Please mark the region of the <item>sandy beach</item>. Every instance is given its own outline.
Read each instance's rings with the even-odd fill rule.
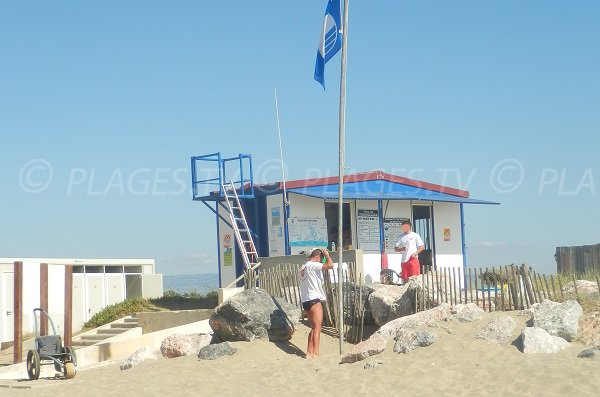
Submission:
[[[525,355],[512,345],[498,347],[474,338],[475,334],[491,319],[502,313],[492,313],[476,323],[449,322],[444,324],[451,333],[439,328],[433,331],[440,337],[432,346],[401,355],[393,353],[391,341],[385,352],[359,363],[339,365],[337,340],[327,335],[322,337],[320,358],[308,360],[301,357],[309,329],[301,324],[289,344],[275,344],[265,341],[233,343],[238,350],[237,354],[214,361],[200,361],[195,357],[148,360],[129,370],[120,371],[118,363],[79,372],[75,379],[69,381],[48,379],[37,381],[0,381],[0,395],[5,396],[39,396],[51,394],[57,396],[103,396],[107,395],[180,396],[198,395],[239,396],[279,395],[294,396],[319,395],[339,396],[358,395],[395,396],[417,393],[422,395],[453,396],[489,395],[494,396],[532,396],[597,395],[600,387],[600,363],[596,360],[580,359],[576,356],[585,347],[576,343],[556,354]],[[379,360],[384,363],[379,368],[364,370],[364,363]],[[519,325],[514,338],[525,323],[524,317],[513,316]]]

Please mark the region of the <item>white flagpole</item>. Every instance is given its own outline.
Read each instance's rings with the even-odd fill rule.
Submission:
[[[347,52],[348,26],[348,10],[349,0],[344,0],[343,18],[342,27],[342,42],[341,65],[340,88],[339,119],[339,166],[338,189],[338,244],[337,246],[339,254],[338,259],[338,309],[339,345],[340,355],[343,354],[344,324],[343,291],[343,226],[343,189],[345,165],[345,127],[346,105],[346,74]]]

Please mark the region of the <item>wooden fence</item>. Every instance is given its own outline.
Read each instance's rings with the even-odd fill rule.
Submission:
[[[457,304],[474,303],[486,311],[498,311],[521,310],[529,308],[534,304],[541,302],[545,299],[556,301],[563,301],[569,298],[577,298],[578,294],[576,280],[580,277],[590,280],[595,279],[600,292],[600,276],[596,274],[547,275],[539,273],[523,265],[519,267],[513,266],[507,266],[487,268],[468,268],[466,272],[457,272],[456,269],[444,268],[417,276],[422,286],[418,291],[416,302],[417,311],[427,310],[442,303]],[[566,284],[570,287],[565,291]]]
[[[567,247],[557,247],[555,257],[557,264],[557,269],[558,273],[600,273],[600,244],[594,245],[579,246]]]
[[[361,274],[356,274],[356,263],[349,263],[348,268],[343,271],[343,287],[342,291],[344,304],[344,319],[340,322],[339,315],[339,299],[337,281],[337,270],[328,270],[323,272],[323,289],[327,300],[324,306],[324,322],[325,330],[337,336],[341,325],[343,334],[347,341],[353,342],[362,340],[364,328],[365,298],[363,291],[364,280]],[[275,297],[281,298],[293,305],[301,307],[300,288],[297,274],[300,265],[288,263],[246,273],[244,284],[246,288],[258,287],[264,289]]]

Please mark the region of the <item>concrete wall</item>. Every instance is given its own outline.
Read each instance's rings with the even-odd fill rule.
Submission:
[[[166,311],[162,312],[142,312],[136,313],[139,325],[142,329],[144,334],[162,330],[199,321],[209,319],[214,310],[210,309],[200,309],[198,310]]]

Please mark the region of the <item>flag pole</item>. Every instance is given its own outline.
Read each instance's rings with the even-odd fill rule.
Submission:
[[[339,347],[340,355],[343,354],[344,326],[343,289],[343,234],[343,189],[345,166],[345,129],[346,107],[346,74],[347,52],[348,26],[348,10],[349,0],[344,0],[344,4],[342,28],[342,43],[341,64],[340,87],[339,118],[339,165],[338,188],[338,244],[337,246],[339,254],[338,259],[338,309]]]

